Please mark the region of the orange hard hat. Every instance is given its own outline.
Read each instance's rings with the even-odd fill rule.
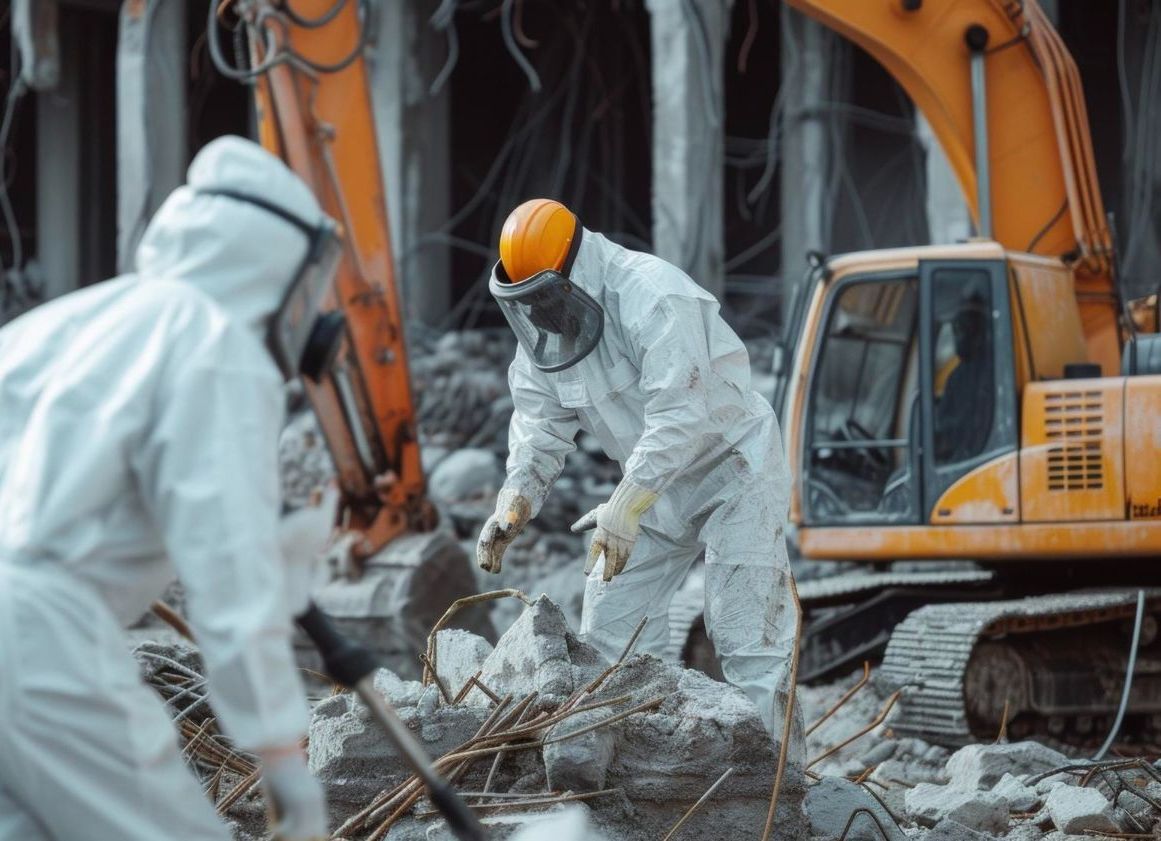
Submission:
[[[511,283],[519,283],[545,270],[563,271],[579,229],[577,217],[560,202],[542,198],[529,200],[521,204],[510,213],[502,228],[499,244],[500,262]]]

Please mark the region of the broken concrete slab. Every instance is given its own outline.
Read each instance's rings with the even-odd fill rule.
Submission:
[[[1058,786],[1049,793],[1045,801],[1045,809],[1056,829],[1067,834],[1102,833],[1114,833],[1122,831],[1114,818],[1113,808],[1105,796],[1095,789],[1077,786]]]
[[[974,744],[963,747],[948,759],[946,768],[949,784],[969,791],[988,790],[997,784],[1006,773],[1016,777],[1040,773],[1068,764],[1068,758],[1059,752],[1035,742],[1026,741],[1009,744]]]
[[[836,839],[844,837],[849,841],[904,841],[908,837],[898,826],[894,816],[862,786],[844,778],[824,776],[818,783],[807,786],[804,802],[811,838]]]
[[[559,607],[543,595],[529,606],[496,643],[495,648],[484,662],[480,681],[500,696],[511,694],[519,698],[533,691],[538,693],[537,705],[544,707],[558,705],[607,667],[607,662],[595,649],[580,641],[572,632]],[[487,697],[477,690],[468,697],[475,703],[487,703]]]
[[[1000,797],[989,792],[972,791],[956,786],[943,786],[921,783],[908,791],[905,796],[905,805],[909,816],[922,826],[932,827],[946,819],[950,819],[971,829],[985,832],[1000,833],[1006,829],[1008,822],[1008,803]]]

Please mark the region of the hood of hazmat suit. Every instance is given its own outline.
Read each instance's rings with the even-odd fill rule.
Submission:
[[[704,552],[706,567],[706,620],[727,678],[754,699],[768,727],[774,728],[774,690],[785,680],[796,627],[783,532],[787,512],[789,483],[777,421],[769,403],[751,388],[748,351],[719,314],[718,301],[677,268],[656,257],[620,247],[599,234],[586,230],[569,278],[602,308],[605,320],[603,334],[593,351],[567,370],[542,371],[520,345],[508,374],[515,407],[510,428],[506,489],[522,494],[538,512],[581,428],[596,437],[607,454],[621,464],[626,482],[659,496],[640,521],[641,534],[622,573],[606,583],[599,564],[588,577],[581,631],[608,656],[616,657],[643,616],[649,619],[637,648],[660,654],[668,643],[668,604],[694,562]]]
[[[281,508],[276,447],[285,412],[282,378],[263,342],[269,320],[306,254],[307,240],[301,231],[269,211],[232,198],[201,193],[212,188],[251,193],[313,224],[324,216],[309,190],[283,163],[249,141],[227,137],[206,145],[188,169],[188,185],[174,191],[154,216],[138,248],[135,273],[93,285],[35,309],[0,329],[0,615],[34,598],[33,580],[61,594],[56,612],[31,602],[22,607],[45,615],[44,645],[81,649],[116,673],[126,643],[113,629],[138,619],[176,574],[185,588],[187,614],[205,661],[213,707],[226,733],[245,749],[296,744],[307,726],[307,709],[290,646],[292,616],[306,607],[305,570],[286,570],[279,547],[278,528]],[[45,699],[28,690],[27,704],[81,703],[63,689]],[[92,716],[103,707],[86,699],[77,716]],[[133,744],[159,739],[156,732],[134,733]],[[124,691],[97,683],[88,695]],[[0,664],[10,642],[0,636]]]

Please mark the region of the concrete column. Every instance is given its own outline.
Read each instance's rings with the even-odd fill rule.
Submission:
[[[724,121],[723,60],[732,0],[647,0],[651,29],[653,112],[652,193],[653,249],[656,254],[682,268],[697,282],[720,298],[724,288],[724,244],[723,221],[724,185]]]
[[[837,147],[825,109],[827,102],[845,97],[847,79],[835,79],[833,71],[839,51],[847,48],[838,35],[787,6],[783,6],[781,12],[781,94],[784,98],[781,132],[781,213],[782,235],[781,266],[784,308],[788,306],[804,281],[807,268],[806,254],[812,250],[829,253],[831,249],[833,196],[832,191],[833,159],[844,151]]]
[[[76,289],[80,285],[81,197],[81,163],[83,128],[81,117],[81,97],[75,27],[66,27],[62,22],[59,33],[60,40],[59,63],[56,83],[52,89],[39,92],[35,98],[37,130],[36,166],[37,176],[36,229],[38,234],[36,261],[44,284],[43,293],[46,300]]]
[[[926,153],[926,213],[931,244],[947,244],[966,239],[972,235],[972,221],[962,190],[946,157],[928,122],[921,113],[916,112],[915,118],[917,135]]]
[[[117,261],[119,272],[131,271],[137,244],[156,208],[175,187],[183,183],[188,154],[186,107],[187,64],[185,3],[172,0],[126,0],[121,4],[117,53]]]
[[[403,2],[380,0],[376,8],[377,21],[374,41],[368,51],[375,118],[397,276],[406,317],[431,325],[439,323],[450,307],[451,283],[448,250],[439,240],[430,236],[448,218],[450,201],[449,98],[446,84],[434,94],[431,88],[446,60],[446,37],[429,26],[428,20],[439,4],[430,0]]]

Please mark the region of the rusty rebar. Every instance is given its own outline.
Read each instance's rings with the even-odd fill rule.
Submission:
[[[491,591],[461,598],[453,602],[432,628],[427,638],[426,649],[426,655],[431,665],[430,669],[425,665],[422,677],[423,686],[429,685],[437,663],[436,640],[437,633],[444,628],[459,611],[467,607],[488,601],[511,597],[518,598],[528,606],[532,603],[522,591],[512,588],[501,590]]]
[[[868,683],[871,675],[870,661],[864,661],[864,673],[861,679],[855,684],[821,717],[805,731],[804,736],[808,737],[835,714],[860,690]]]
[[[873,730],[882,723],[901,695],[902,690],[898,690],[890,696],[879,714],[871,723],[861,730],[828,750],[807,764],[808,769],[853,743]]]
[[[796,689],[799,660],[799,650],[803,621],[802,610],[793,575],[788,576],[790,592],[796,613],[796,626],[787,694],[787,701],[775,778],[770,800],[766,822],[761,841],[769,841],[771,835],[782,786],[796,701]]]
[[[683,815],[667,834],[662,841],[670,841],[678,832],[681,828],[703,804],[709,800],[717,790],[735,770],[733,767],[729,767],[710,787],[696,802],[689,807]]]

